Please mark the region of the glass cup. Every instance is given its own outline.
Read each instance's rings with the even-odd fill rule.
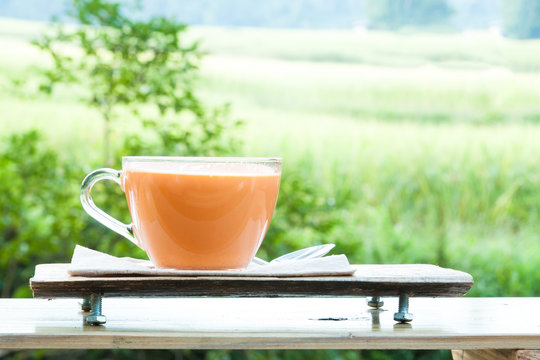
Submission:
[[[123,236],[144,250],[155,265],[166,268],[207,270],[240,269],[246,268],[262,243],[272,217],[278,197],[281,174],[281,159],[272,158],[166,157],[122,157],[122,171],[105,168],[96,170],[87,175],[81,186],[81,200],[83,207],[88,214],[107,227]],[[92,200],[90,193],[94,183],[105,179],[114,181],[119,184],[125,193],[133,224],[124,224],[98,208]]]

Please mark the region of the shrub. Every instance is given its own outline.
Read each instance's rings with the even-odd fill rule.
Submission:
[[[81,236],[81,231],[85,225],[78,202],[79,182],[72,181],[80,176],[81,170],[78,165],[60,157],[47,145],[37,131],[31,131],[10,136],[0,151],[0,248],[0,273],[4,274],[0,282],[1,297],[20,296],[29,296],[28,279],[32,276],[34,264],[55,261],[59,259],[66,259]]]

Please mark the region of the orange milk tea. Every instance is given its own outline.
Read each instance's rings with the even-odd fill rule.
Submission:
[[[160,267],[188,269],[241,269],[247,267],[262,242],[267,230],[275,208],[279,189],[280,175],[271,168],[261,164],[232,164],[191,163],[181,164],[145,164],[144,169],[132,168],[124,169],[123,184],[133,222],[133,229],[136,237],[153,262]]]

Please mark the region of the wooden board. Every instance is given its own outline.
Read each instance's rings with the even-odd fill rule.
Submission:
[[[146,276],[102,277],[89,278],[69,276],[66,270],[68,264],[43,264],[36,267],[35,275],[30,281],[34,296],[40,298],[71,297],[82,297],[94,293],[101,293],[105,296],[228,296],[239,297],[279,297],[302,296],[396,296],[403,291],[413,296],[462,296],[473,286],[473,277],[463,272],[430,265],[355,265],[356,271],[354,276],[338,277],[298,277],[280,278],[258,277],[150,277]]]
[[[454,360],[540,360],[540,350],[512,350],[490,349],[485,350],[452,350],[452,355]]]
[[[0,349],[43,348],[70,349],[110,348],[155,349],[540,349],[540,298],[411,298],[410,309],[415,318],[412,324],[395,324],[392,318],[397,305],[397,298],[384,298],[385,304],[382,310],[369,310],[364,298],[104,298],[103,310],[108,322],[103,326],[86,326],[78,299],[0,299]]]

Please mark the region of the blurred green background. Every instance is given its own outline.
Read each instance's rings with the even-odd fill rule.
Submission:
[[[217,117],[230,125],[211,136],[227,146],[199,144],[196,153],[181,145],[181,137],[167,137],[174,146],[152,143],[150,130],[123,108],[109,128],[113,166],[119,168],[122,154],[274,156],[283,157],[283,174],[277,209],[259,255],[268,259],[312,244],[336,243],[335,253],[346,253],[352,263],[431,263],[472,273],[476,282],[468,296],[540,296],[540,39],[540,31],[534,24],[540,17],[538,1],[491,2],[479,1],[422,1],[436,6],[411,24],[413,17],[388,17],[394,2],[334,2],[335,27],[328,20],[321,1],[296,1],[297,10],[281,9],[287,16],[272,16],[284,2],[262,2],[257,9],[245,2],[230,0],[229,13],[242,8],[247,15],[227,18],[218,2],[208,2],[206,10],[186,5],[183,21],[193,23],[180,38],[186,42],[199,41],[203,56],[191,86],[204,107],[211,109],[230,103],[228,115]],[[79,100],[89,94],[84,83],[59,84],[50,95],[38,90],[45,70],[54,68],[50,55],[30,43],[50,31],[34,9],[24,20],[10,0],[0,3],[0,170],[0,293],[2,297],[31,297],[28,282],[37,263],[68,261],[76,243],[118,255],[145,256],[132,245],[87,217],[78,201],[79,185],[87,172],[105,165],[103,154],[103,120],[100,112]],[[291,359],[316,358],[357,359],[450,359],[449,351],[383,351],[176,351],[88,351],[73,353],[74,358],[187,359]],[[114,185],[96,186],[96,202],[125,221],[130,221],[121,192]],[[57,358],[66,353],[50,351],[0,353],[0,358]],[[170,14],[182,8],[181,2],[141,2],[147,19],[161,7],[170,6]],[[532,26],[514,21],[525,13],[533,13]],[[70,7],[53,1],[47,9],[63,13]],[[172,116],[172,123],[185,121]],[[485,16],[474,18],[475,11]]]

